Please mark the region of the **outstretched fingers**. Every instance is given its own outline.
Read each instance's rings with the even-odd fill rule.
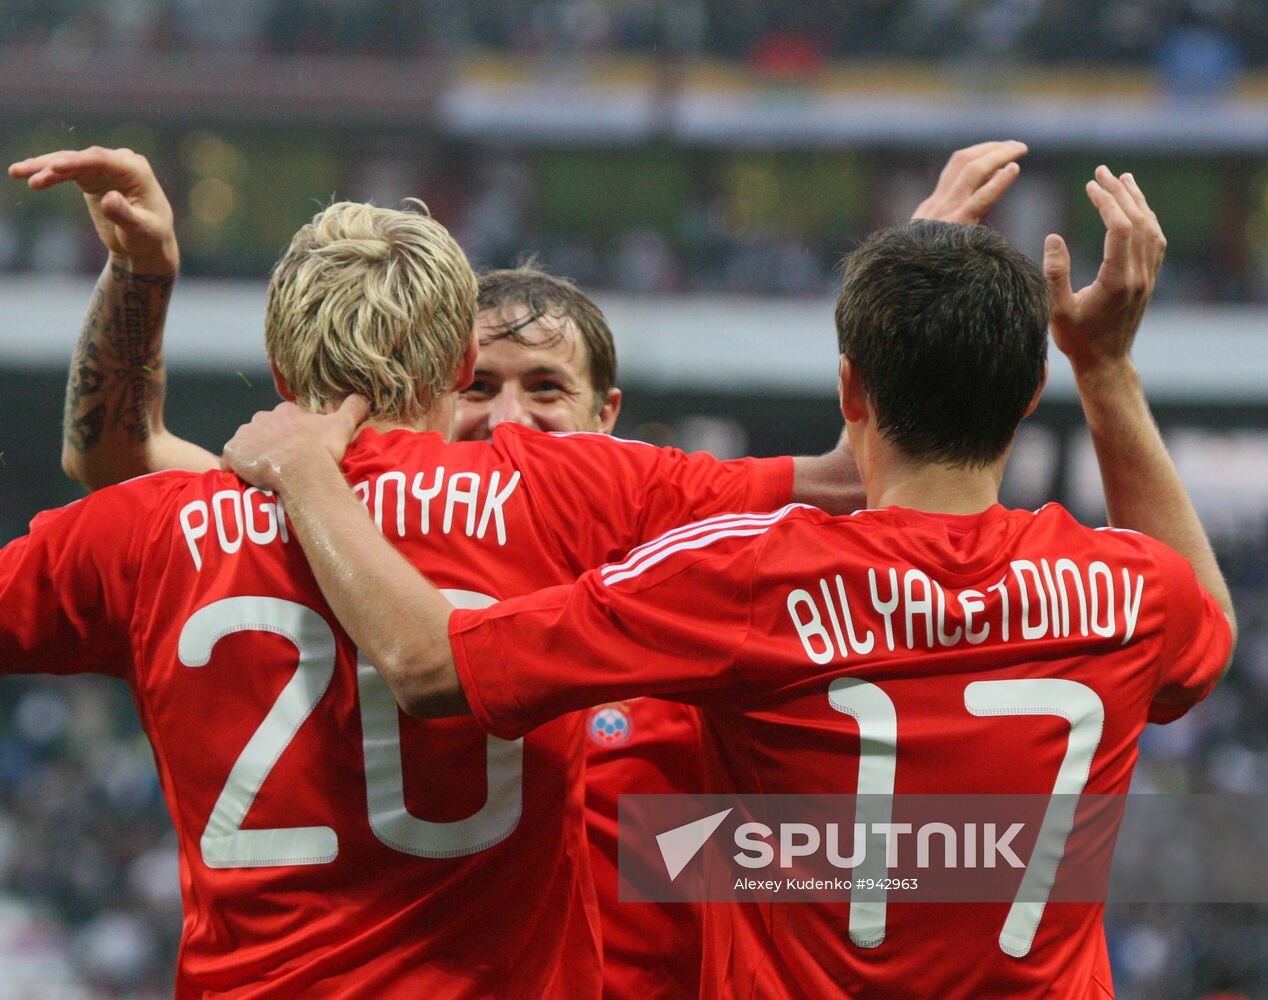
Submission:
[[[1099,182],[1099,178],[1088,182],[1086,190],[1089,198],[1098,210],[1106,227],[1103,258],[1097,280],[1109,293],[1118,294],[1127,290],[1133,276],[1132,223],[1114,196]]]
[[[1025,155],[1028,150],[1025,144],[1016,140],[985,142],[961,149],[952,154],[939,180],[954,182],[963,193],[976,188],[997,171]]]
[[[962,183],[970,190],[977,189],[1001,170],[1010,168],[1019,169],[1016,162],[1029,151],[1025,144],[1017,141],[1005,141],[986,144],[986,148],[971,158],[966,165],[962,174]]]
[[[969,212],[979,219],[988,213],[1020,175],[1020,166],[1015,162],[1010,162],[997,170],[968,197]]]
[[[1150,274],[1156,275],[1161,266],[1167,244],[1166,239],[1156,214],[1149,205],[1133,174],[1125,173],[1120,177],[1125,189],[1139,209],[1141,223],[1141,238]]]
[[[15,179],[27,181],[29,188],[40,190],[69,179],[71,175],[65,172],[67,165],[74,163],[75,151],[61,150],[13,162],[8,168],[9,176]]]
[[[963,148],[952,154],[940,174],[935,190],[918,207],[912,217],[965,224],[978,224],[1018,177],[1020,169],[1016,161],[1027,152],[1026,144],[1016,141],[990,141]]]
[[[143,182],[145,178],[144,159],[128,149],[109,149],[101,147],[92,147],[82,150],[62,150],[22,160],[10,165],[8,174],[16,179],[24,179],[33,190],[42,190],[67,181],[75,181],[86,193],[101,194],[107,190]]]

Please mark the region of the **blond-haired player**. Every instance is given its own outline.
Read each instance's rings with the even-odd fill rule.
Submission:
[[[701,997],[1088,998],[1114,995],[1099,902],[1049,891],[1107,835],[1102,826],[1069,853],[1081,796],[1125,796],[1145,723],[1174,721],[1211,691],[1230,663],[1236,630],[1232,602],[1204,532],[1152,419],[1129,353],[1166,247],[1159,225],[1134,178],[1099,167],[1087,193],[1106,225],[1105,256],[1095,282],[1075,294],[1064,241],[1048,236],[1043,269],[985,228],[921,221],[873,233],[849,259],[837,310],[842,414],[868,491],[868,508],[840,518],[794,504],[772,514],[720,516],[678,529],[569,585],[481,610],[456,609],[398,558],[364,522],[330,458],[355,431],[356,406],[326,417],[283,405],[238,430],[225,458],[256,483],[282,491],[324,594],[412,714],[447,715],[467,709],[490,733],[509,739],[598,700],[653,694],[702,707],[708,790],[728,797],[651,825],[667,862],[684,831],[700,833],[683,860],[715,841],[695,868],[733,903],[706,907]],[[1117,530],[1084,528],[1057,504],[1012,512],[998,504],[999,483],[1020,422],[1036,406],[1046,378],[1048,324],[1071,362]],[[989,795],[994,803],[1048,797],[1042,816],[1009,827],[1019,849],[998,895],[950,897],[929,886],[940,870],[889,834],[910,833],[921,815],[911,803],[950,795]],[[948,850],[944,865],[972,869],[975,893],[995,858],[980,863],[974,821],[964,825],[965,855]],[[746,810],[760,795],[801,805],[777,833]],[[806,794],[858,797],[820,814]],[[810,853],[824,864],[797,868],[790,860]]]
[[[601,988],[598,922],[582,824],[582,719],[574,716],[516,741],[489,740],[470,720],[402,721],[390,692],[339,629],[315,584],[276,497],[220,472],[170,471],[123,483],[36,519],[29,534],[0,552],[0,660],[5,672],[101,672],[126,678],[149,736],[179,840],[185,920],[176,994],[238,994],[265,997],[598,997]],[[280,393],[320,412],[363,392],[380,407],[342,466],[373,519],[401,553],[444,583],[454,599],[475,607],[564,581],[677,524],[730,509],[773,509],[839,458],[718,461],[596,435],[555,437],[507,423],[488,442],[446,443],[456,385],[468,383],[475,364],[476,281],[457,245],[426,215],[343,203],[327,208],[297,234],[270,283],[268,349]],[[178,260],[168,204],[144,159],[128,152],[95,149],[37,157],[10,168],[37,189],[68,179],[80,184],[111,258],[99,284],[70,383],[72,452],[119,434],[131,446],[136,472],[151,472],[176,453],[182,465],[208,460],[150,420],[161,405],[162,356],[140,332],[162,312]]]
[[[389,422],[433,432],[447,425],[444,374],[457,367],[470,325],[470,273],[441,228],[425,216],[344,203],[330,208],[299,233],[270,283],[266,341],[279,392],[310,409],[324,409],[351,388],[368,396],[380,430]],[[90,311],[69,382],[65,458],[68,470],[92,486],[163,468],[212,468],[216,457],[166,432],[161,420],[163,373],[160,336],[167,295],[179,262],[169,208],[145,161],[126,150],[53,154],[16,166],[38,188],[67,179],[79,183],[111,257]],[[474,380],[459,401],[455,427],[462,436],[486,436],[503,422],[559,430],[610,430],[619,406],[614,351],[602,314],[578,291],[542,272],[522,270],[489,274],[481,281]],[[609,995],[693,995],[699,948],[690,913],[678,915],[678,928],[654,927],[658,912],[639,907],[628,922],[612,905],[603,913],[612,937],[638,946],[616,949],[605,973]],[[925,212],[981,214],[1016,175],[1017,144],[993,143],[960,152],[952,160]],[[692,459],[662,466],[688,495],[725,478],[729,483],[711,503],[743,507],[773,504],[786,493],[787,468],[779,463],[727,465]],[[432,494],[436,526],[468,509],[441,492],[443,483],[414,480],[405,491],[364,482],[364,498],[391,538],[405,503],[413,525],[418,492]],[[638,483],[634,497],[590,506],[574,519],[596,524],[584,530],[612,534],[604,522],[656,492]],[[653,510],[619,528],[632,540],[658,523],[689,518],[709,508],[699,505]],[[815,493],[825,462],[798,459],[794,467],[799,495],[825,503],[833,498]],[[500,962],[483,975],[472,976],[472,989],[507,990],[517,981]],[[632,747],[632,754],[607,758],[617,787],[649,759]],[[585,459],[586,474],[614,477],[619,491],[622,471],[593,455]],[[644,748],[676,760],[681,746],[662,747],[648,726],[639,725]],[[589,445],[600,456],[651,455],[651,448]],[[572,995],[585,995],[586,963],[573,962]],[[499,596],[515,592],[517,575],[496,570]],[[400,732],[407,743],[422,731],[406,722]],[[197,968],[200,949],[188,950],[184,968]],[[336,757],[356,772],[355,754]],[[773,475],[779,487],[752,485]],[[234,973],[244,980],[254,974],[249,966]],[[389,852],[389,867],[407,862]],[[379,891],[371,878],[360,892]],[[218,943],[198,938],[204,951]],[[370,968],[359,981],[375,982]]]

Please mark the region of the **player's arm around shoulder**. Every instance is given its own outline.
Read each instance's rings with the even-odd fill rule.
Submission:
[[[217,456],[166,431],[163,421],[165,374],[162,346],[163,325],[180,261],[171,208],[146,158],[129,150],[94,148],[45,154],[11,164],[9,174],[39,191],[68,181],[80,188],[93,224],[110,256],[94,291],[70,365],[64,415],[62,465],[67,475],[92,490],[148,473],[170,469],[204,471],[218,467]]]
[[[224,450],[224,464],[250,484],[281,494],[290,521],[321,590],[344,629],[391,688],[399,704],[409,713],[442,716],[471,714],[455,669],[447,631],[454,606],[382,536],[347,484],[337,463],[370,410],[362,398],[351,395],[334,414],[313,414],[287,402],[258,415],[240,429]]]
[[[793,488],[796,460],[787,457],[720,460],[705,451],[688,453],[678,449],[591,432],[545,433],[528,428],[502,425],[494,434],[494,445],[505,449],[519,471],[538,486],[542,512],[560,526],[563,544],[578,572],[616,558],[676,527],[719,514],[747,510],[771,511],[788,504]]]

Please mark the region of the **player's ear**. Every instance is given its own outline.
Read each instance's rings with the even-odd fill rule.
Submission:
[[[600,431],[607,434],[611,434],[618,418],[623,395],[619,388],[613,387],[608,389],[602,405],[599,409],[597,416]]]
[[[276,390],[281,398],[288,402],[294,402],[296,398],[295,393],[291,390],[287,381],[279,369],[274,361],[270,359],[270,366]]]
[[[1046,385],[1049,371],[1047,361],[1045,360],[1043,371],[1038,385],[1024,413],[1023,418],[1027,417],[1034,411],[1038,404],[1042,393]]]
[[[469,387],[473,381],[479,352],[479,344],[478,335],[475,328],[473,327],[465,352],[459,366],[453,391],[461,391]]]
[[[846,422],[863,420],[867,412],[867,400],[861,374],[850,358],[842,355],[840,359],[839,376],[839,389],[841,410]]]

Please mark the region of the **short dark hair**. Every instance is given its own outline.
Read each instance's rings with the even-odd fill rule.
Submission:
[[[511,307],[520,306],[528,312],[526,317],[510,322],[494,335],[485,338],[484,343],[502,339],[533,346],[545,346],[537,341],[530,341],[523,336],[523,329],[542,318],[567,319],[574,324],[587,351],[590,382],[595,395],[595,408],[601,408],[609,390],[616,385],[616,353],[612,333],[603,314],[592,300],[567,279],[546,273],[533,260],[515,268],[489,271],[479,276],[477,311],[493,310],[505,319]]]
[[[984,227],[918,220],[873,233],[846,259],[844,283],[834,311],[840,351],[859,369],[864,388],[878,416],[878,429],[907,454],[922,459],[979,467],[1005,453],[1043,377],[1046,363],[1049,298],[1043,274],[1035,264],[995,232]]]

